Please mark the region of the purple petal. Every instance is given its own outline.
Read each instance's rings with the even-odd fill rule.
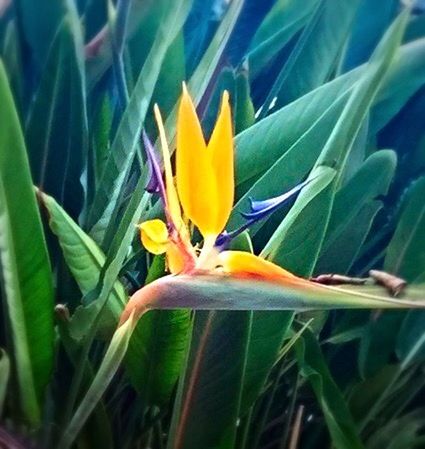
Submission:
[[[145,131],[143,131],[143,140],[145,148],[150,169],[150,179],[146,187],[146,190],[151,193],[159,193],[163,201],[165,201],[165,187],[159,162],[153,146],[150,140]]]

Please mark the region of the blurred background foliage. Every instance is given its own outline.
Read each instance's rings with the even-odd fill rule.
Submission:
[[[92,379],[129,294],[164,274],[164,261],[143,252],[133,226],[142,219],[161,215],[160,205],[145,190],[148,174],[140,133],[143,127],[153,140],[157,137],[151,108],[157,102],[165,115],[168,134],[174,143],[176,107],[183,79],[187,81],[207,134],[212,130],[222,89],[230,91],[235,128],[237,200],[228,228],[236,228],[250,197],[262,199],[279,194],[316,172],[324,173],[323,181],[302,193],[293,205],[277,212],[237,243],[241,249],[253,250],[304,277],[331,272],[365,277],[371,268],[385,269],[413,283],[425,283],[425,2],[417,1],[403,17],[396,19],[408,3],[397,0],[226,0],[0,0],[0,265],[2,282],[0,320],[0,443],[9,448],[55,447]],[[420,311],[323,311],[295,314],[291,312],[199,312],[151,311],[142,318],[131,340],[125,362],[81,433],[72,437],[77,448],[260,449],[331,448],[342,449],[425,449],[425,313]]]

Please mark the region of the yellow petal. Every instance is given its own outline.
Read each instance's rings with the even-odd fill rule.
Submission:
[[[233,141],[232,122],[229,101],[229,93],[225,91],[222,98],[221,108],[210,140],[208,144],[208,151],[210,155],[212,163],[212,167],[216,181],[216,196],[217,206],[216,225],[217,235],[224,229],[230,215],[232,209],[234,198],[234,158]]]
[[[186,88],[184,84],[178,113],[177,128],[176,173],[178,194],[185,214],[198,228],[204,237],[210,234],[217,234],[216,219],[216,189],[214,173],[211,168],[211,161],[208,153],[200,124],[194,106]]]
[[[171,243],[167,248],[166,254],[167,266],[169,272],[173,274],[177,274],[182,272],[185,268],[185,260],[184,256],[178,247],[175,244]]]
[[[174,183],[170,159],[170,153],[166,137],[162,118],[158,107],[155,103],[154,112],[158,128],[161,143],[164,167],[166,188],[167,204],[171,218],[176,228],[180,228],[182,220],[180,207],[176,189]]]
[[[143,245],[150,253],[155,254],[161,254],[165,252],[167,248],[168,242],[168,232],[167,228],[165,224],[162,220],[158,219],[154,219],[142,223],[139,227],[140,231],[141,240]]]
[[[269,280],[292,280],[301,279],[288,271],[273,263],[251,253],[239,251],[224,251],[218,255],[218,262],[223,267],[224,271],[230,274],[253,275]]]

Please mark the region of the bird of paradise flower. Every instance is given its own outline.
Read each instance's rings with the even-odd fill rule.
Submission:
[[[154,109],[162,150],[163,172],[153,147],[145,133],[143,139],[151,169],[151,178],[146,190],[158,193],[164,206],[165,220],[155,219],[142,222],[139,227],[142,244],[152,254],[165,254],[169,274],[145,286],[132,295],[124,310],[104,358],[91,385],[63,434],[59,446],[68,449],[104,392],[125,355],[131,335],[139,318],[150,309],[170,309],[181,308],[243,310],[301,310],[343,308],[388,308],[425,307],[423,289],[415,290],[414,299],[402,300],[315,283],[297,276],[277,265],[251,253],[227,249],[230,241],[254,223],[270,214],[301,191],[311,180],[304,181],[280,196],[262,201],[251,201],[251,210],[243,215],[247,222],[238,229],[228,232],[225,227],[232,210],[234,197],[234,174],[232,121],[228,93],[224,92],[218,117],[210,141],[206,144],[195,108],[185,85],[178,112],[176,153],[175,157],[176,175],[174,180],[168,144],[160,112],[156,105]],[[203,244],[200,250],[192,244],[189,222],[193,224],[203,237]]]

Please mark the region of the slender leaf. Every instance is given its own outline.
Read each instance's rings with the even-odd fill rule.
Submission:
[[[359,437],[352,417],[341,392],[337,385],[333,379],[322,353],[319,345],[311,331],[306,330],[297,345],[297,356],[302,376],[308,379],[322,408],[332,439],[333,445],[338,449],[359,449],[364,447]]]
[[[6,395],[8,388],[9,379],[10,375],[10,361],[8,356],[6,352],[2,349],[0,349],[0,418],[3,414],[3,408]]]
[[[39,213],[37,209],[22,132],[2,63],[0,62],[0,145],[0,263],[11,333],[19,393],[20,407],[24,417],[33,427],[40,423],[42,401],[47,383],[49,382],[53,366],[54,349],[53,312],[53,295],[52,276]]]
[[[120,124],[110,150],[110,155],[106,163],[98,188],[96,192],[88,219],[88,223],[91,228],[91,234],[98,243],[102,242],[111,212],[115,207],[128,172],[134,157],[140,133],[160,71],[162,62],[170,45],[173,41],[181,27],[187,15],[191,0],[180,0],[167,10],[167,15],[163,19],[156,38],[142,69],[135,87],[132,93],[127,107],[121,119]]]
[[[48,59],[46,68],[31,109],[26,129],[26,136],[28,144],[32,172],[35,184],[58,199],[74,217],[78,216],[82,208],[84,197],[83,186],[80,179],[82,175],[87,158],[88,131],[85,104],[85,83],[82,57],[82,36],[77,24],[78,19],[71,11],[65,18],[53,43]]]

